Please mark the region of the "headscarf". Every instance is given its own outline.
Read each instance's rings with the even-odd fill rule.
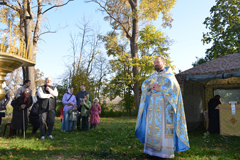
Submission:
[[[23,93],[24,99],[24,103],[27,104],[25,103],[30,104],[31,100],[31,94],[30,97],[27,98],[25,95],[25,93],[30,92],[29,88],[28,90],[27,88]]]
[[[93,103],[96,99],[98,103],[99,101],[98,97],[97,99],[96,97],[93,101]]]
[[[68,93],[70,94],[74,94],[70,92],[70,89],[73,87],[69,88],[68,89]]]

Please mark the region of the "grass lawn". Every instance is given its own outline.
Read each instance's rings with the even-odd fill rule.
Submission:
[[[97,126],[97,130],[91,130],[84,132],[75,131],[70,133],[60,132],[61,123],[59,118],[57,116],[53,132],[54,140],[48,139],[40,140],[39,129],[36,137],[31,135],[31,128],[28,129],[26,135],[26,139],[23,139],[20,135],[14,138],[4,137],[0,137],[0,159],[34,159],[38,160],[43,159],[59,159],[57,160],[69,159],[128,159],[132,160],[155,159],[159,158],[152,158],[146,154],[143,153],[143,144],[136,138],[134,133],[136,118],[129,117],[113,118],[101,118],[101,123]],[[175,159],[220,159],[224,160],[229,159],[240,159],[240,137],[228,137],[228,138],[218,135],[210,135],[204,131],[195,131],[189,132],[189,136],[191,149],[188,151],[180,153],[175,152]],[[10,121],[10,117],[3,118],[2,129],[2,134],[6,122]],[[9,131],[8,129],[7,134],[8,136]]]

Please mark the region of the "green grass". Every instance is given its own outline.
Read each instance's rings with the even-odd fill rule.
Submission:
[[[31,135],[31,128],[28,129],[26,135],[26,139],[23,139],[20,135],[14,138],[4,137],[0,137],[0,159],[37,159],[35,160],[44,159],[99,159],[128,159],[132,160],[137,159],[143,160],[144,159],[159,159],[157,158],[152,158],[146,154],[143,153],[143,144],[136,138],[134,133],[136,118],[128,117],[123,117],[121,118],[101,118],[101,123],[97,126],[97,130],[90,130],[86,132],[79,132],[75,131],[70,133],[60,132],[60,118],[56,118],[55,124],[53,132],[54,140],[47,139],[43,140],[39,140],[39,129],[36,137]],[[228,138],[218,135],[210,135],[204,131],[194,131],[189,133],[191,149],[188,151],[180,153],[175,152],[175,159],[217,159],[221,160],[232,159],[240,159],[240,137],[228,137]],[[5,123],[11,119],[7,117],[3,119],[2,128],[3,133]],[[10,133],[8,129],[7,134]]]

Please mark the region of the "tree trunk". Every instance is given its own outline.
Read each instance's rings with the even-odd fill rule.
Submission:
[[[134,58],[138,58],[138,43],[139,27],[139,23],[137,18],[138,18],[137,8],[136,8],[138,5],[138,0],[134,0],[134,2],[135,6],[132,6],[133,14],[133,18],[132,22],[133,26],[132,31],[132,36],[130,40],[131,50],[131,57]],[[134,88],[133,86],[134,93],[135,105],[136,111],[137,113],[139,108],[140,102],[140,90],[141,90],[140,86],[139,81],[138,79],[134,79]],[[140,73],[140,69],[139,66],[133,66],[133,70],[132,68],[133,74],[133,78],[134,78]]]
[[[31,53],[30,52],[30,47],[33,42],[32,33],[32,27],[33,29],[32,22],[33,18],[32,16],[31,9],[31,5],[30,1],[24,1],[23,8],[24,15],[23,19],[24,25],[24,32],[23,34],[26,47],[27,51],[27,56],[31,55],[31,54],[33,55],[32,57],[32,61],[36,62],[36,56],[34,55]],[[29,67],[22,67],[23,73],[23,85],[25,80],[30,80],[31,82],[30,90],[31,89],[32,91],[33,96],[34,94],[36,90],[35,86],[35,82],[34,71],[35,67],[33,66]],[[33,46],[33,51],[34,51],[36,46]]]

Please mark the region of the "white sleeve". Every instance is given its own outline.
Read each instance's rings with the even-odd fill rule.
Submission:
[[[47,94],[43,93],[41,86],[40,88],[39,86],[38,93],[39,98],[46,99],[51,97],[51,94]]]
[[[49,90],[50,94],[56,97],[58,96],[58,91],[56,87],[55,88],[53,91],[50,87]]]

